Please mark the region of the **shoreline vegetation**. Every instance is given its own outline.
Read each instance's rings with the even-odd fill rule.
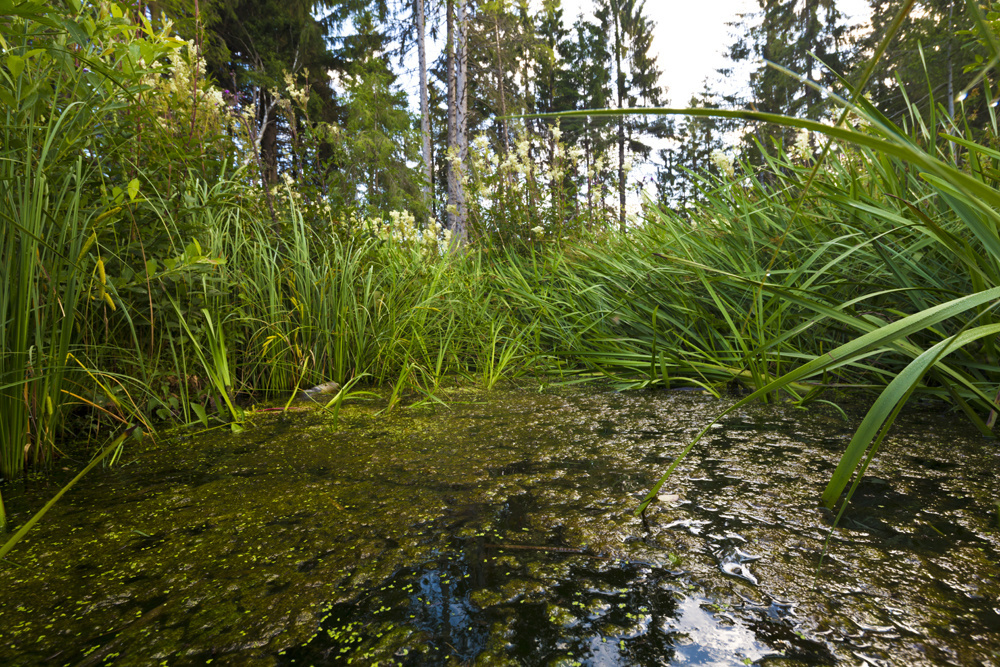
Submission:
[[[667,110],[675,114],[776,124],[797,134],[796,144],[758,145],[761,163],[717,157],[717,169],[690,175],[700,196],[681,209],[651,202],[622,230],[617,212],[584,204],[557,161],[536,172],[528,148],[499,157],[476,145],[469,152],[465,242],[422,211],[374,210],[334,200],[300,170],[261,187],[260,141],[250,115],[210,82],[196,45],[114,3],[49,5],[32,1],[3,5],[0,164],[0,474],[6,482],[55,461],[65,433],[83,434],[112,465],[121,447],[168,424],[226,425],[237,430],[245,418],[240,396],[288,397],[326,381],[343,385],[320,404],[332,411],[366,386],[388,387],[390,410],[405,401],[432,401],[445,378],[462,377],[486,387],[531,373],[573,383],[607,377],[622,389],[697,387],[716,395],[736,390],[751,400],[830,404],[835,391],[865,392],[877,396],[821,500],[830,508],[853,490],[902,405],[917,396],[940,401],[992,436],[1000,368],[1000,212],[1000,134],[993,104],[975,126],[933,103],[903,126],[894,123],[856,91],[846,90],[837,124],[748,111]],[[997,94],[988,76],[999,52],[992,26],[973,2],[980,44],[992,53],[975,88],[988,101]],[[283,103],[308,120],[307,92],[291,83]],[[577,112],[543,120],[553,125],[600,114]],[[291,130],[316,133],[321,125],[291,124]],[[0,503],[0,531],[9,528]]]

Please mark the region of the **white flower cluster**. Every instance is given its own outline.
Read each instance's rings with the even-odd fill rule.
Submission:
[[[280,182],[272,186],[270,190],[271,195],[276,198],[280,203],[292,202],[298,206],[303,205],[303,197],[297,188],[295,180],[289,173],[284,171],[279,174]]]
[[[721,150],[717,149],[711,152],[710,159],[724,177],[730,180],[734,178],[735,174],[733,158]]]
[[[451,236],[451,230],[443,229],[441,224],[431,217],[425,227],[421,228],[412,213],[405,211],[390,211],[388,221],[375,218],[369,218],[361,223],[360,227],[369,233],[385,241],[406,247],[422,249],[430,254],[436,254],[442,249],[448,246]]]
[[[811,145],[811,132],[801,128],[796,135],[795,141],[789,153],[794,158],[802,160],[813,156],[813,149]]]
[[[149,74],[143,78],[142,83],[156,89],[158,93],[171,96],[174,103],[191,104],[196,95],[196,102],[206,102],[215,107],[222,107],[225,103],[221,89],[206,84],[205,63],[197,46],[192,39],[171,50],[168,56],[168,77]]]
[[[302,71],[307,82],[300,87],[295,84],[295,80],[292,74],[288,72],[284,72],[284,80],[286,87],[286,94],[299,108],[303,110],[307,108],[310,94],[310,90],[308,82],[308,69]]]

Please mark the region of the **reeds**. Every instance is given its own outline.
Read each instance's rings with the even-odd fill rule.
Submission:
[[[991,432],[1000,367],[997,348],[1000,251],[997,131],[995,115],[981,137],[942,114],[915,123],[909,133],[891,123],[855,92],[850,102],[824,90],[843,105],[846,114],[836,126],[803,119],[743,111],[641,109],[580,114],[655,113],[720,116],[783,125],[816,134],[829,144],[820,155],[790,155],[779,148],[761,172],[744,163],[738,177],[704,180],[704,201],[690,212],[652,211],[643,225],[611,246],[578,244],[570,261],[555,257],[544,269],[556,278],[541,290],[538,270],[513,273],[507,290],[519,310],[541,313],[540,330],[554,349],[578,360],[587,369],[610,375],[626,386],[694,384],[715,391],[736,383],[748,392],[727,413],[753,401],[784,397],[804,406],[831,388],[871,388],[881,392],[843,455],[821,501],[831,508],[854,478],[848,499],[903,405],[915,394],[948,400],[986,434]],[[682,453],[640,506],[643,512],[682,457]],[[708,426],[683,452],[688,453],[708,430]]]
[[[822,501],[832,506],[854,473],[869,461],[902,403],[915,393],[949,400],[983,430],[1000,375],[996,345],[998,264],[995,182],[988,175],[1000,162],[1000,153],[958,136],[965,164],[981,166],[962,170],[943,151],[934,156],[916,146],[917,140],[888,125],[880,130],[842,130],[836,136],[845,142],[805,189],[813,166],[779,151],[768,172],[780,176],[778,183],[764,183],[747,164],[740,179],[708,183],[703,203],[688,214],[652,208],[644,224],[610,244],[575,244],[564,254],[524,261],[505,276],[505,293],[514,312],[530,314],[547,348],[579,363],[580,370],[611,376],[624,387],[695,386],[717,393],[736,384],[748,393],[733,409],[752,400],[788,399],[804,406],[831,389],[875,389],[883,391],[847,449]],[[857,109],[873,128],[887,122],[868,106]],[[919,176],[905,158],[915,155],[926,172]]]

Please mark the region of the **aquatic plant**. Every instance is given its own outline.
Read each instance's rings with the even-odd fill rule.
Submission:
[[[140,39],[126,19],[107,11],[87,12],[78,7],[75,15],[33,2],[4,8],[4,39],[0,39],[7,67],[0,70],[3,127],[0,131],[0,322],[0,475],[9,480],[27,465],[44,465],[52,459],[56,439],[69,410],[67,385],[79,395],[88,383],[88,375],[68,361],[72,350],[80,360],[89,357],[77,347],[92,334],[93,314],[105,315],[119,310],[122,301],[109,267],[111,260],[105,244],[111,224],[136,200],[140,183],[136,179],[107,190],[104,157],[113,160],[119,147],[107,131],[107,124],[124,100],[138,93],[137,81],[120,75],[142,71],[120,37],[130,34],[153,60],[171,48],[162,39]],[[0,501],[0,532],[5,528],[5,516]],[[83,34],[89,35],[86,45],[73,41]]]

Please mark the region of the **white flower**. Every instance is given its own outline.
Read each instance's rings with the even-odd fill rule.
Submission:
[[[726,178],[732,179],[735,173],[732,158],[719,149],[716,149],[710,154],[710,158],[713,163]]]
[[[793,153],[802,158],[812,155],[812,149],[810,145],[810,132],[804,129],[800,129],[797,134],[793,148]]]
[[[542,226],[537,226],[529,230],[539,235],[544,234],[545,230]]]

